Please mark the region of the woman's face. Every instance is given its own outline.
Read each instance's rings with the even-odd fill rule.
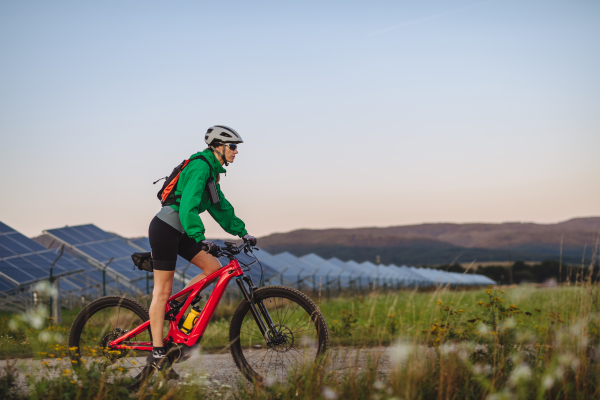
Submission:
[[[234,161],[236,154],[237,156],[238,151],[237,149],[235,150],[230,150],[232,149],[228,146],[230,145],[223,145],[225,153],[224,154],[226,159],[228,163],[232,163]]]

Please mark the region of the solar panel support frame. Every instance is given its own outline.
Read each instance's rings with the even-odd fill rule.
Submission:
[[[48,235],[59,242],[63,244],[67,247],[88,260],[88,262],[102,272],[105,264],[89,256],[89,255],[70,244],[59,238],[46,230],[44,230],[43,233]],[[141,294],[141,292],[136,286],[131,284],[130,280],[118,272],[111,268],[107,267],[107,274],[112,278],[116,280],[120,278],[120,283],[132,290],[136,293]]]
[[[16,281],[0,271],[0,275],[4,278],[8,279],[13,282],[18,286],[16,288],[0,293],[12,294],[18,291],[22,288],[29,287],[36,283],[48,280],[50,278],[46,277],[35,280],[22,284]],[[76,270],[63,272],[64,273],[54,274],[53,277],[56,281],[57,280],[64,277],[85,272],[85,269],[81,268]]]

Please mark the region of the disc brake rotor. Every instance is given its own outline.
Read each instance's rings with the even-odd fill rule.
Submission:
[[[294,336],[292,330],[288,327],[284,325],[275,325],[277,334],[271,341],[271,348],[277,352],[285,352],[289,351],[292,347],[294,342]]]

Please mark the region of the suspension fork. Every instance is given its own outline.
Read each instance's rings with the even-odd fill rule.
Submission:
[[[240,288],[244,297],[249,304],[251,312],[263,336],[268,344],[271,344],[273,337],[277,335],[277,330],[274,323],[263,302],[261,301],[255,302],[254,297],[254,291],[258,289],[253,283],[251,277],[244,275],[236,279],[236,282]],[[244,285],[243,281],[246,281],[248,288]],[[263,321],[263,317],[266,323]]]

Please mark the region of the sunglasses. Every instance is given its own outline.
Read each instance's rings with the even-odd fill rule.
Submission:
[[[238,145],[236,144],[230,143],[232,144],[224,144],[230,148],[230,150],[235,151],[237,149]]]

